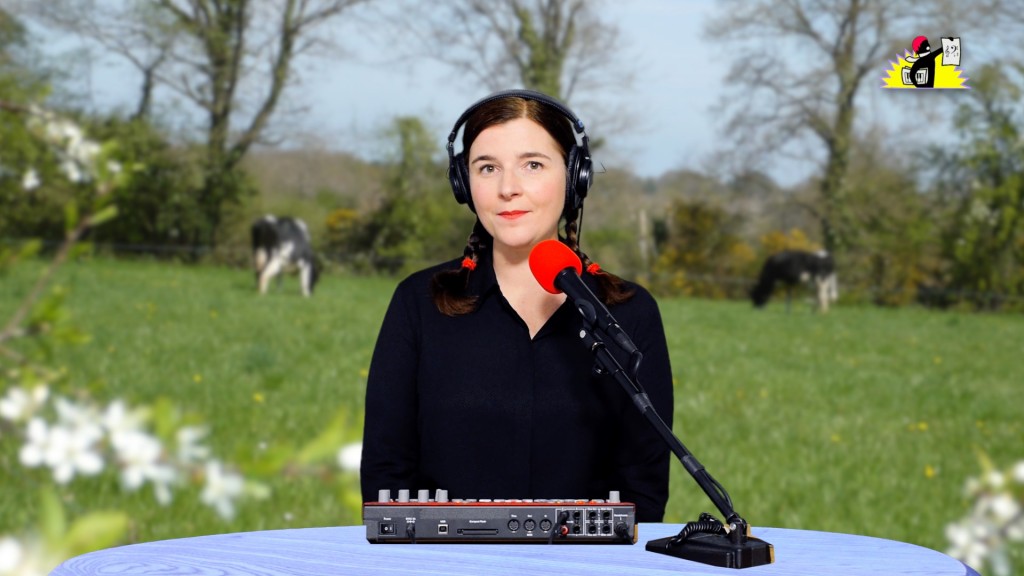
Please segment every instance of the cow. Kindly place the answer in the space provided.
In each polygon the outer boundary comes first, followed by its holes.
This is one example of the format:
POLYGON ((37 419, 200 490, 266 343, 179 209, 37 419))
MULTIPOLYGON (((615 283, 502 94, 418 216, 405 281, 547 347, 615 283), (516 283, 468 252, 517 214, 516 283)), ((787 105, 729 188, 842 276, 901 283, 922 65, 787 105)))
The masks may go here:
POLYGON ((787 250, 775 254, 767 258, 763 266, 757 283, 749 292, 755 308, 763 308, 773 292, 777 282, 783 284, 786 290, 786 305, 789 312, 792 291, 798 284, 807 283, 816 288, 816 299, 817 309, 824 313, 828 311, 829 303, 837 300, 838 296, 837 280, 834 261, 831 255, 824 251, 812 252, 796 250, 787 250))
POLYGON ((306 297, 310 297, 319 276, 319 268, 314 255, 307 226, 301 219, 288 217, 276 217, 272 215, 267 215, 253 222, 251 229, 252 249, 259 294, 265 294, 270 280, 282 272, 298 269, 302 294, 306 297))

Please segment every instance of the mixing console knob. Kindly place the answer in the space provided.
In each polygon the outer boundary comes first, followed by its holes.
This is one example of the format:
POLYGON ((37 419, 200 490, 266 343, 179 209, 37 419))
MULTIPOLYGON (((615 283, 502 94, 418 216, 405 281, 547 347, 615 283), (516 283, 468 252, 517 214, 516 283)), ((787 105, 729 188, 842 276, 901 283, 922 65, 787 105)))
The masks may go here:
POLYGON ((615 490, 610 491, 608 502, 611 503, 620 503, 620 492, 615 490))
POLYGON ((448 494, 447 490, 441 489, 436 489, 436 502, 443 503, 448 502, 448 494))
POLYGON ((378 493, 378 502, 389 502, 391 498, 391 494, 390 490, 386 489, 381 489, 378 493))
POLYGON ((429 490, 421 489, 418 491, 417 500, 422 503, 428 502, 430 498, 430 494, 429 490))
POLYGON ((398 493, 398 502, 407 503, 410 499, 410 491, 407 489, 400 489, 398 493))

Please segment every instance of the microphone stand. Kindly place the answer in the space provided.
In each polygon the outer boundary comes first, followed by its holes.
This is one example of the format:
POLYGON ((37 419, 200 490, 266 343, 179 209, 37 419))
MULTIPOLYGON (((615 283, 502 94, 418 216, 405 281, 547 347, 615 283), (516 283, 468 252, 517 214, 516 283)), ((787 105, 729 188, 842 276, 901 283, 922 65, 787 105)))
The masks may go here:
POLYGON ((652 540, 647 543, 646 550, 716 566, 732 568, 744 568, 774 563, 774 549, 771 544, 750 535, 749 524, 733 509, 731 500, 725 490, 687 449, 658 414, 636 376, 637 360, 632 362, 634 375, 627 374, 599 337, 593 331, 596 312, 588 301, 580 300, 576 304, 586 323, 579 336, 585 345, 595 355, 600 373, 612 375, 629 395, 637 408, 660 435, 685 468, 726 519, 727 527, 708 513, 703 513, 698 521, 687 523, 677 536, 652 540))

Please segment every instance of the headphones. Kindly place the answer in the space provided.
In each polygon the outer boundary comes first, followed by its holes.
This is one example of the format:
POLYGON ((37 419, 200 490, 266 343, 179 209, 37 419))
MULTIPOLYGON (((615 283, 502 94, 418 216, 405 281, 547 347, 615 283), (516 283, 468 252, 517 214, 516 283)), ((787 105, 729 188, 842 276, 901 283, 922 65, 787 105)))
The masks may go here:
POLYGON ((582 121, 562 103, 540 92, 521 89, 514 89, 495 93, 476 102, 461 115, 455 124, 447 140, 447 150, 449 158, 448 178, 457 203, 466 204, 475 213, 469 186, 469 171, 465 156, 465 150, 456 155, 454 151, 454 144, 458 131, 466 121, 479 107, 499 99, 516 97, 539 102, 557 110, 571 122, 576 133, 581 135, 583 141, 578 145, 574 144, 568 152, 567 161, 566 195, 563 214, 568 215, 582 207, 583 202, 593 182, 592 162, 589 149, 589 140, 582 121))

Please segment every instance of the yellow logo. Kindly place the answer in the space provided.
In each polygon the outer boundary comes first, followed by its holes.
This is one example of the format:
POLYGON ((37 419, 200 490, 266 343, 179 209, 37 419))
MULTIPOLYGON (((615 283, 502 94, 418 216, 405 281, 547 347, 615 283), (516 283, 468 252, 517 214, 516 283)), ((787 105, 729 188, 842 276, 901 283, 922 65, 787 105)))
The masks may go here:
POLYGON ((933 49, 925 36, 917 36, 912 43, 911 50, 905 50, 904 56, 898 58, 896 62, 890 62, 891 67, 883 78, 883 88, 902 89, 932 88, 937 89, 970 89, 965 83, 968 78, 961 77, 962 71, 959 67, 961 56, 961 42, 959 37, 941 37, 941 46, 933 49))

